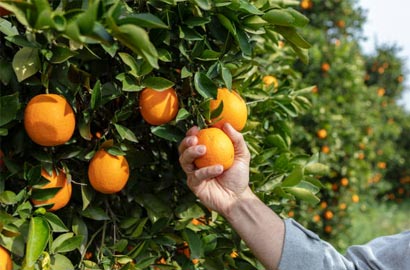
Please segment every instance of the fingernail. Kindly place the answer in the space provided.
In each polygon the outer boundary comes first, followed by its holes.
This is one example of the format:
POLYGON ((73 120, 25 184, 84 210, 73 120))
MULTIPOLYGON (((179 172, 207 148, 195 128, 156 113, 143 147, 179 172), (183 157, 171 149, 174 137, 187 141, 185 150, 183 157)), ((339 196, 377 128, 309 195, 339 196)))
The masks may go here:
POLYGON ((193 140, 192 138, 188 138, 187 140, 187 144, 190 145, 192 144, 193 140))
POLYGON ((222 173, 223 171, 223 166, 222 165, 218 165, 215 169, 216 173, 222 173))
POLYGON ((201 145, 197 147, 197 151, 200 155, 201 154, 205 153, 206 149, 206 147, 202 145, 201 145))

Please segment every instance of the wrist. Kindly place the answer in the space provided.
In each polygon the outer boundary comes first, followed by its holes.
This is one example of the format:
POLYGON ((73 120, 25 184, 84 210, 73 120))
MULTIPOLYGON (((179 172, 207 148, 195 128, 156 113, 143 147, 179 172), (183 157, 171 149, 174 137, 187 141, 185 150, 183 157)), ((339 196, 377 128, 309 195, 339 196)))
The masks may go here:
POLYGON ((239 196, 238 194, 236 201, 227 209, 223 215, 227 220, 228 222, 232 224, 242 216, 247 210, 251 205, 258 201, 260 201, 258 197, 254 194, 250 188, 251 187, 247 187, 239 196))

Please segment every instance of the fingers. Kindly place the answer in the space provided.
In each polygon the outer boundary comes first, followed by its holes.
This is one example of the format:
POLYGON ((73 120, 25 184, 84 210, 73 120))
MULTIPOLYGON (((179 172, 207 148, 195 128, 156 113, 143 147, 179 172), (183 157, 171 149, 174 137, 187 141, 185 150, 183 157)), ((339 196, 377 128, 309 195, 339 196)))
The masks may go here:
POLYGON ((205 154, 207 148, 203 145, 195 145, 193 146, 187 147, 181 154, 179 158, 179 161, 181 166, 184 171, 188 174, 193 172, 195 168, 194 164, 193 164, 195 160, 196 159, 205 154))
POLYGON ((196 188, 201 185, 205 180, 214 178, 222 174, 223 172, 223 166, 221 165, 215 165, 213 166, 206 167, 199 169, 195 170, 193 173, 193 177, 189 177, 187 183, 190 188, 194 191, 198 189, 196 188))
POLYGON ((229 123, 225 123, 223 127, 224 132, 228 135, 233 143, 235 150, 235 156, 238 157, 243 158, 249 162, 250 158, 250 154, 245 141, 242 134, 234 129, 229 123))
POLYGON ((186 136, 181 142, 178 148, 179 154, 181 154, 189 147, 197 144, 197 139, 196 135, 199 131, 198 127, 196 126, 194 126, 188 130, 186 134, 186 136))

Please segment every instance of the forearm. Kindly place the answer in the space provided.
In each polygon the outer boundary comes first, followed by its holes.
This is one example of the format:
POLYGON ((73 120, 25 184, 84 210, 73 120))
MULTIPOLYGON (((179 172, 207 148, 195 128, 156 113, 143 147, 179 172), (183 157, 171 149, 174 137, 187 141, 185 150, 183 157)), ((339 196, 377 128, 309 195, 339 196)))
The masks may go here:
POLYGON ((268 270, 276 270, 280 260, 283 247, 285 228, 282 219, 278 216, 252 193, 252 191, 248 188, 238 202, 232 206, 229 212, 225 216, 233 228, 241 237, 252 251, 253 253, 268 270))

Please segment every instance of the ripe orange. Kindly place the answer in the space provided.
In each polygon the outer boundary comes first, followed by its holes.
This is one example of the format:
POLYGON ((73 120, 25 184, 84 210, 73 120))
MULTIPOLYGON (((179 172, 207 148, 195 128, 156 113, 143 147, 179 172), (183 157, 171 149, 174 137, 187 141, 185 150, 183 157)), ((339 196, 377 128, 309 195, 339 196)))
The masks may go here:
POLYGON ((328 225, 326 225, 324 229, 325 232, 327 233, 331 233, 333 229, 332 226, 328 225))
POLYGON ((29 137, 36 143, 43 146, 54 146, 66 143, 72 137, 75 127, 75 115, 70 105, 64 97, 54 94, 41 94, 32 98, 26 106, 24 114, 24 123, 25 129, 29 137))
POLYGON ((353 194, 352 197, 352 201, 353 203, 357 203, 361 200, 360 199, 359 195, 355 194, 353 194))
POLYGON ((321 129, 317 131, 317 137, 321 139, 325 139, 327 136, 327 131, 325 129, 321 129))
POLYGON ((330 66, 328 62, 327 64, 326 62, 322 64, 321 67, 322 71, 324 72, 328 72, 330 70, 330 66))
POLYGON ((232 165, 234 160, 234 147, 232 142, 228 136, 220 129, 216 128, 207 128, 199 131, 197 135, 198 139, 198 145, 206 145, 206 154, 200 157, 195 160, 195 165, 199 168, 215 165, 219 164, 223 166, 225 170, 229 169, 232 165))
POLYGON ((51 198, 46 200, 39 201, 39 200, 32 199, 33 204, 35 205, 50 204, 54 205, 48 211, 55 211, 60 209, 67 205, 70 200, 72 192, 72 187, 71 182, 67 180, 67 176, 64 172, 60 170, 57 175, 55 170, 52 171, 52 175, 49 175, 46 170, 42 169, 41 175, 49 181, 47 184, 43 185, 40 189, 55 188, 60 187, 59 191, 51 198))
POLYGON ((277 78, 271 75, 268 75, 264 76, 262 80, 265 85, 268 86, 272 85, 273 83, 274 88, 278 88, 278 82, 277 78))
POLYGON ((321 151, 322 152, 325 154, 326 154, 330 153, 330 149, 327 145, 323 145, 325 146, 322 146, 321 151))
POLYGON ((230 123, 237 131, 241 131, 244 127, 246 123, 247 119, 247 107, 245 102, 242 98, 237 92, 228 90, 227 88, 218 88, 217 99, 211 100, 210 104, 210 108, 211 112, 219 107, 220 103, 223 102, 223 106, 222 113, 214 119, 211 120, 211 125, 215 127, 220 128, 226 123, 230 123))
POLYGON ((141 114, 144 120, 152 125, 161 125, 169 122, 174 119, 177 114, 179 106, 178 98, 176 92, 173 88, 169 88, 163 91, 159 91, 149 88, 145 88, 141 93, 139 99, 139 103, 141 114))
POLYGON ((324 214, 324 218, 328 220, 332 219, 334 216, 333 212, 329 210, 326 210, 324 214))
POLYGON ((344 177, 340 180, 341 185, 343 186, 347 186, 349 183, 349 182, 348 178, 344 177))
POLYGON ((300 4, 301 8, 306 10, 312 8, 313 4, 311 0, 302 0, 300 4))
POLYGON ((386 169, 387 165, 386 162, 378 162, 377 165, 378 168, 382 169, 386 169))
POLYGON ((379 88, 377 91, 377 95, 380 97, 384 96, 386 91, 385 90, 384 88, 379 88))
POLYGON ((0 270, 12 270, 13 266, 13 264, 9 253, 6 249, 1 246, 0 247, 0 270))
POLYGON ((94 189, 102 193, 107 194, 112 194, 117 192, 121 190, 126 184, 128 180, 129 176, 129 166, 127 161, 124 156, 115 156, 110 154, 103 149, 99 149, 94 156, 89 164, 88 173, 89 180, 94 189))

